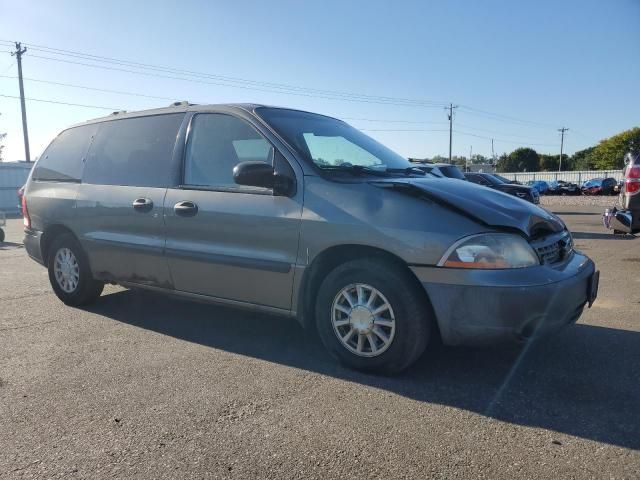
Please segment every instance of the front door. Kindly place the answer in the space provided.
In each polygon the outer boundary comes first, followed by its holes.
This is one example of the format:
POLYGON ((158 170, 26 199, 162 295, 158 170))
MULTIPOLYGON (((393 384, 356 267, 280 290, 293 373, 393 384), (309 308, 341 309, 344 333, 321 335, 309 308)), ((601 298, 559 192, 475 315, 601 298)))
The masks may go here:
POLYGON ((176 290, 282 309, 290 310, 294 270, 297 253, 302 207, 301 187, 293 197, 278 196, 270 189, 240 186, 233 181, 233 167, 242 161, 253 160, 271 162, 276 158, 293 173, 286 159, 275 152, 274 147, 252 126, 244 120, 227 114, 201 113, 194 116, 190 125, 184 161, 184 179, 180 188, 169 188, 165 200, 166 254, 176 290))

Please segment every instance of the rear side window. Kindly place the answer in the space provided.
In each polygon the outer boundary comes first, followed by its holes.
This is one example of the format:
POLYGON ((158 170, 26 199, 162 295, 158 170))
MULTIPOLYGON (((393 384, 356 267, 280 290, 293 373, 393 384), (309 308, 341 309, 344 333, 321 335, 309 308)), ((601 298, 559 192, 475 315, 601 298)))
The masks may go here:
POLYGON ((177 134, 184 115, 180 113, 109 121, 100 124, 88 154, 82 182, 93 184, 150 187, 168 187, 173 177, 172 160, 177 134))
POLYGON ((42 181, 73 182, 79 182, 82 177, 83 161, 90 143, 91 139, 97 128, 96 125, 86 125, 66 130, 59 134, 48 147, 36 164, 32 179, 42 181))

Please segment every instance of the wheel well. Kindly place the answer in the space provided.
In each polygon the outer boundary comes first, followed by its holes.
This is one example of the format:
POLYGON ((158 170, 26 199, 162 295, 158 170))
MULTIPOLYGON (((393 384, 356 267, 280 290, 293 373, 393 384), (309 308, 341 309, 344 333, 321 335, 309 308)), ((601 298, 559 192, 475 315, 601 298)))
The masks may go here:
POLYGON ((49 249, 55 238, 62 234, 69 234, 77 239, 74 233, 67 227, 63 225, 56 224, 50 226, 46 228, 42 235, 41 242, 41 252, 43 261, 45 265, 49 265, 48 264, 49 249))
MULTIPOLYGON (((314 315, 315 305, 315 296, 324 278, 335 268, 345 262, 363 258, 377 258, 383 263, 391 264, 398 267, 407 273, 407 278, 417 286, 432 312, 434 312, 426 292, 413 273, 402 259, 387 251, 374 247, 359 245, 342 245, 329 248, 317 255, 309 267, 305 269, 298 297, 297 314, 298 320, 306 329, 315 329, 314 315)), ((436 330, 438 323, 434 320, 436 330)))

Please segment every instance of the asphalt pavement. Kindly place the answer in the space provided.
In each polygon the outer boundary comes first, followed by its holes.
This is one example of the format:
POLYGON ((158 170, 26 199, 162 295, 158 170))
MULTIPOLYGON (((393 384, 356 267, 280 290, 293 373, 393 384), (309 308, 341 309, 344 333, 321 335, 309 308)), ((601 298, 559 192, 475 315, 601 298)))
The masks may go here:
POLYGON ((555 209, 572 229, 577 247, 593 258, 601 272, 599 299, 575 325, 546 340, 523 348, 432 348, 405 374, 392 378, 356 373, 334 363, 315 338, 306 334, 294 321, 109 286, 97 304, 80 310, 64 306, 51 291, 45 269, 28 259, 21 245, 21 220, 9 220, 6 243, 0 244, 0 478, 492 478, 640 478, 640 238, 615 237, 600 226, 601 207, 560 206, 555 209))

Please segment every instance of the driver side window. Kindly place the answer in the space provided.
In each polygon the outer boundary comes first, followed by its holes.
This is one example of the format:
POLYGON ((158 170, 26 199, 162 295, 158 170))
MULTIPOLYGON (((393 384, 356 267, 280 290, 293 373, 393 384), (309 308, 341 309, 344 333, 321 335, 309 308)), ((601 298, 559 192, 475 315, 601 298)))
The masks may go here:
POLYGON ((228 189, 239 189, 243 188, 235 183, 233 179, 233 169, 238 163, 246 161, 262 161, 273 165, 273 147, 251 126, 242 120, 226 114, 197 114, 192 119, 185 157, 184 178, 184 184, 193 186, 228 189))

